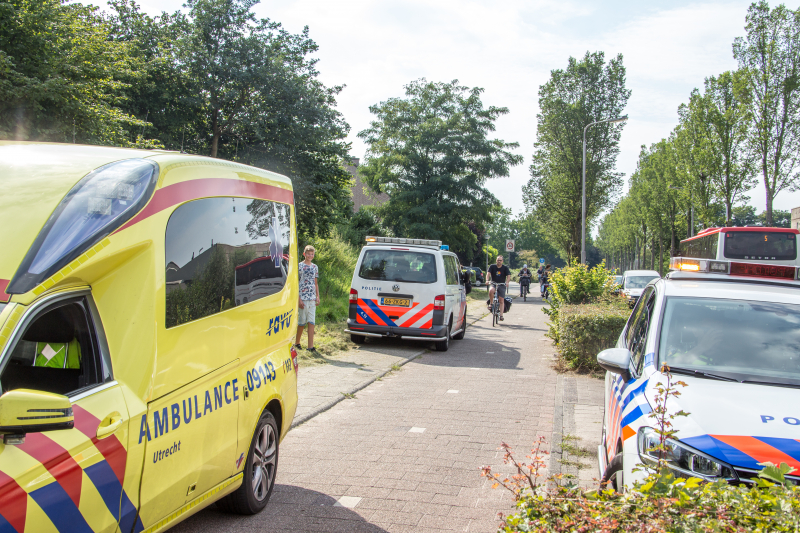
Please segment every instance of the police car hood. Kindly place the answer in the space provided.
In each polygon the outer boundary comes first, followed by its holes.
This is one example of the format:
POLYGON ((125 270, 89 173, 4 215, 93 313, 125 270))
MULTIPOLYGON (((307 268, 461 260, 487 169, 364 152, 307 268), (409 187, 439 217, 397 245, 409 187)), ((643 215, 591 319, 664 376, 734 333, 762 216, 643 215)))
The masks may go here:
POLYGON ((3 252, 0 256, 0 301, 7 301, 8 297, 4 291, 39 232, 62 199, 83 177, 96 168, 115 161, 139 157, 151 157, 158 152, 54 143, 50 144, 0 141, 0 214, 0 248, 3 252))
MULTIPOLYGON (((795 473, 800 473, 800 389, 730 382, 673 374, 673 380, 686 382, 687 387, 676 387, 681 395, 668 401, 668 409, 672 414, 682 410, 690 414, 685 417, 678 416, 672 420, 678 440, 711 456, 726 462, 732 466, 760 470, 759 463, 770 462, 777 464, 784 462, 797 469, 795 473)), ((655 384, 666 379, 657 372, 650 380, 646 395, 651 406, 655 406, 655 384)), ((649 419, 645 424, 656 426, 655 420, 649 419)))

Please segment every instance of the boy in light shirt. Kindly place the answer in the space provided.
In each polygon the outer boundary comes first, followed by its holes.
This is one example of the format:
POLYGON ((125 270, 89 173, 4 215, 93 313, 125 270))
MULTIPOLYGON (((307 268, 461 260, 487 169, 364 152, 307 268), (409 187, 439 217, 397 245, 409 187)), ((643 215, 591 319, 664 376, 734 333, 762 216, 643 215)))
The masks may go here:
POLYGON ((312 261, 315 255, 315 249, 312 245, 307 245, 303 253, 305 260, 299 263, 299 291, 298 314, 298 325, 295 348, 301 348, 300 342, 304 327, 307 325, 308 333, 308 351, 315 355, 319 355, 317 351, 314 347, 314 336, 315 316, 316 306, 320 304, 318 281, 318 267, 312 261))

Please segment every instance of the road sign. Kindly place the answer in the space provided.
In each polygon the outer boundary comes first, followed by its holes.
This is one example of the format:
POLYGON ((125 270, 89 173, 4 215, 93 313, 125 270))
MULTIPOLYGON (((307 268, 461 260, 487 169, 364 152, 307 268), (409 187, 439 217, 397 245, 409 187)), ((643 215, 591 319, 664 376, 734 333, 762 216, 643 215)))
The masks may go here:
POLYGON ((545 260, 544 258, 540 258, 539 261, 540 264, 545 264, 545 260))
POLYGON ((506 240, 506 248, 505 248, 507 252, 514 252, 515 250, 515 242, 516 241, 508 239, 510 240, 506 240))

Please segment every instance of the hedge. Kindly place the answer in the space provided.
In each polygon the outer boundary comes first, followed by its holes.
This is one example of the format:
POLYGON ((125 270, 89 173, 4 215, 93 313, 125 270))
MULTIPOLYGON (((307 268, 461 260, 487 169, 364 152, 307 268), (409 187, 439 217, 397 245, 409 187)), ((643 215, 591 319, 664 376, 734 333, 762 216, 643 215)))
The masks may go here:
POLYGON ((517 501, 518 512, 505 518, 498 531, 505 532, 559 531, 604 532, 618 531, 687 533, 692 532, 731 532, 768 531, 795 532, 800 530, 800 487, 790 485, 783 476, 791 470, 784 462, 779 468, 767 463, 756 484, 752 487, 731 485, 723 481, 707 483, 695 478, 677 478, 667 470, 652 474, 642 483, 621 495, 610 489, 591 491, 585 491, 577 487, 552 484, 548 487, 541 486, 520 495, 517 501))
POLYGON ((574 305, 561 305, 558 314, 558 348, 560 356, 570 369, 579 370, 600 370, 596 357, 599 352, 615 345, 630 314, 630 310, 625 302, 617 298, 599 302, 574 305))

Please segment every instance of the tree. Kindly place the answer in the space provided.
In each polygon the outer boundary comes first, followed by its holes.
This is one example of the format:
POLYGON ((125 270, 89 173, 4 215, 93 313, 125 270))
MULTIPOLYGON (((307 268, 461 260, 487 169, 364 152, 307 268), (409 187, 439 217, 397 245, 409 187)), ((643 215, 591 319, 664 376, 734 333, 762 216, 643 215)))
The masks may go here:
POLYGON ((53 141, 130 146, 126 128, 143 126, 144 122, 121 110, 125 85, 122 80, 134 77, 133 62, 127 44, 109 40, 109 28, 95 7, 52 0, 27 1, 19 0, 0 0, 0 137, 24 140, 53 141))
POLYGON ((766 0, 760 0, 749 8, 746 20, 747 36, 736 38, 733 47, 733 53, 750 94, 751 125, 749 141, 759 160, 759 165, 766 191, 766 210, 767 224, 771 226, 773 219, 773 200, 784 189, 794 190, 797 185, 798 146, 800 142, 800 14, 781 5, 771 10, 766 0))
POLYGON ((405 98, 393 98, 370 107, 370 112, 377 117, 359 136, 368 146, 366 161, 360 168, 365 182, 375 191, 389 193, 390 200, 380 208, 384 222, 399 236, 442 240, 458 251, 472 250, 477 237, 469 227, 469 222, 482 224, 490 220, 490 210, 500 202, 484 187, 485 180, 509 175, 509 167, 522 162, 522 157, 509 152, 519 145, 489 137, 499 117, 508 113, 508 108, 491 106, 485 109, 480 97, 484 89, 461 86, 456 79, 449 83, 430 82, 422 78, 405 86, 405 98))
MULTIPOLYGON (((539 88, 539 100, 540 112, 537 116, 537 138, 530 172, 532 177, 523 190, 525 203, 529 210, 536 213, 551 241, 561 249, 569 260, 579 254, 582 223, 581 211, 582 187, 582 141, 584 128, 590 123, 620 116, 630 95, 630 90, 625 88, 625 71, 621 54, 606 63, 602 52, 588 53, 580 60, 570 58, 566 70, 553 70, 549 81, 539 88)), ((600 213, 612 204, 622 185, 622 175, 614 171, 623 125, 605 123, 588 128, 586 139, 586 221, 589 228, 600 213)))

